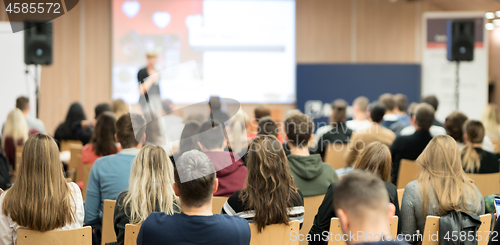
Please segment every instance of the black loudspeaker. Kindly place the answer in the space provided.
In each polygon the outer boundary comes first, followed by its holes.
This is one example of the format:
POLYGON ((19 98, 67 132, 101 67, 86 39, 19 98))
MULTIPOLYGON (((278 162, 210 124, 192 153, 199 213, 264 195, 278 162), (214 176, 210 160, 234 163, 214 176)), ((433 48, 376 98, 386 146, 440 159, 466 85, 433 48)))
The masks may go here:
POLYGON ((30 21, 24 21, 24 62, 28 65, 33 64, 48 65, 52 64, 53 38, 52 22, 30 21))
POLYGON ((474 32, 475 22, 471 21, 449 20, 447 27, 447 59, 451 61, 472 61, 474 56, 474 46, 475 36, 474 32))

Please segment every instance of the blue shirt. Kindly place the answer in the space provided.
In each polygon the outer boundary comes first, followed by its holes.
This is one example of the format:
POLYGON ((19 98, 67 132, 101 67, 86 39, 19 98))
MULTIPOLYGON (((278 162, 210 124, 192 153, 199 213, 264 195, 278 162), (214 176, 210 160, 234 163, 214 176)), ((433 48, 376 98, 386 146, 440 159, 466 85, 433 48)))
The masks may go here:
POLYGON ((102 211, 103 201, 106 199, 116 200, 119 193, 128 188, 131 168, 134 159, 140 150, 138 149, 128 148, 130 149, 123 149, 119 154, 105 156, 100 158, 95 161, 90 172, 87 186, 85 204, 85 214, 84 223, 87 225, 101 224, 102 216, 102 211))
POLYGON ((140 229, 137 239, 137 245, 161 245, 165 244, 174 245, 200 244, 213 245, 248 245, 250 242, 250 230, 248 222, 242 218, 233 216, 216 214, 211 216, 189 216, 183 213, 176 213, 171 216, 164 213, 154 212, 144 221, 140 229))

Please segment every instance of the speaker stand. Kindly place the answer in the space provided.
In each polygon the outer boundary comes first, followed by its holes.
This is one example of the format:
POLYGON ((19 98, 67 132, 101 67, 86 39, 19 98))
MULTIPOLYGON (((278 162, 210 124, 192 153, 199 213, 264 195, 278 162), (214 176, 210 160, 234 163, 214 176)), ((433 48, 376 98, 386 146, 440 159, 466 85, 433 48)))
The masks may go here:
POLYGON ((38 73, 38 64, 35 64, 35 74, 34 78, 35 84, 35 97, 36 109, 35 114, 37 119, 39 116, 39 92, 38 73))
POLYGON ((455 91, 455 110, 459 110, 459 68, 460 62, 458 59, 456 62, 456 74, 455 91))

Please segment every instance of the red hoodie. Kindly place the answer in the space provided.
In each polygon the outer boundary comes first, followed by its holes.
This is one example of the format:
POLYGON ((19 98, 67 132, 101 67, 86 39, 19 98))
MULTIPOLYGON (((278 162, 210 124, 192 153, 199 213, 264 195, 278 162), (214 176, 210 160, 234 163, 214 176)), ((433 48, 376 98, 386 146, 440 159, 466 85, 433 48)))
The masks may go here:
POLYGON ((224 196, 229 197, 235 192, 244 188, 247 175, 247 168, 243 164, 242 160, 240 159, 236 161, 235 160, 232 152, 223 152, 207 151, 209 152, 204 152, 211 160, 217 172, 216 173, 219 183, 219 187, 216 193, 214 193, 214 196, 224 196))

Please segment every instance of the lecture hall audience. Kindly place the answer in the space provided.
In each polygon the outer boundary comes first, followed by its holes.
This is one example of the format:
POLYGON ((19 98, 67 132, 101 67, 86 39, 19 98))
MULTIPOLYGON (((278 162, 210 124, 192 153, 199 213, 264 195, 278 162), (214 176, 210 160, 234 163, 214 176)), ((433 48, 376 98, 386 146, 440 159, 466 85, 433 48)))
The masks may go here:
POLYGON ((29 101, 29 98, 25 97, 26 96, 21 96, 16 99, 16 108, 20 109, 25 117, 28 125, 28 129, 31 131, 32 130, 37 131, 33 133, 46 133, 46 130, 45 125, 40 119, 29 116, 28 115, 31 109, 29 101))
MULTIPOLYGON (((392 164, 390 151, 386 144, 379 142, 373 142, 362 150, 355 163, 355 170, 361 170, 370 172, 379 177, 383 182, 389 197, 389 201, 394 204, 395 212, 399 217, 399 202, 397 190, 395 185, 391 183, 391 166, 392 164)), ((336 207, 334 202, 336 186, 339 182, 335 182, 330 184, 330 185, 314 219, 313 225, 308 233, 313 237, 322 236, 323 232, 330 230, 330 222, 332 217, 338 217, 335 211, 336 207)), ((322 245, 327 244, 323 241, 315 239, 308 244, 312 245, 322 245)), ((348 173, 344 178, 349 175, 348 173)))
POLYGON ((353 115, 352 120, 348 120, 346 123, 347 127, 354 131, 363 130, 368 128, 371 126, 371 122, 368 119, 368 110, 369 100, 367 97, 363 96, 359 96, 354 100, 352 105, 353 115))
MULTIPOLYGON (((447 134, 446 129, 440 126, 434 125, 432 125, 429 129, 431 136, 435 137, 439 135, 445 135, 447 134)), ((415 121, 410 120, 411 125, 410 125, 406 127, 400 131, 399 135, 413 135, 415 132, 415 121)), ((410 118, 412 118, 415 114, 415 110, 417 107, 418 103, 414 102, 412 103, 411 103, 408 110, 410 118)))
POLYGON ((83 108, 80 103, 76 102, 70 105, 65 121, 58 126, 54 134, 54 139, 59 143, 64 140, 78 140, 78 137, 74 133, 72 128, 74 123, 84 121, 86 120, 86 117, 83 108))
POLYGON ((347 109, 348 105, 346 101, 341 99, 337 99, 331 104, 332 110, 330 121, 331 129, 323 134, 319 139, 316 147, 318 152, 322 157, 324 159, 329 144, 337 143, 340 144, 348 144, 350 139, 353 132, 351 129, 346 126, 347 113, 347 109))
MULTIPOLYGON (((447 134, 454 138, 457 143, 460 150, 462 150, 465 144, 464 139, 464 134, 463 127, 468 118, 466 115, 459 111, 454 111, 446 117, 445 121, 444 126, 447 132, 447 134)), ((494 152, 494 146, 490 138, 485 134, 481 148, 486 151, 490 152, 494 152)))
POLYGON ((15 184, 8 190, 0 195, 0 245, 15 245, 17 238, 17 229, 24 228, 42 232, 56 229, 61 230, 80 228, 83 226, 84 210, 82 196, 79 188, 74 182, 68 183, 64 177, 59 158, 59 151, 56 143, 52 138, 44 134, 34 134, 28 138, 23 148, 22 159, 18 171, 15 184))
POLYGON ((174 192, 179 198, 181 206, 181 213, 175 213, 172 215, 160 212, 153 212, 142 224, 137 240, 137 245, 164 245, 166 240, 170 245, 178 245, 202 243, 208 245, 248 245, 250 242, 250 230, 247 221, 239 217, 233 217, 226 215, 212 214, 212 205, 213 193, 217 192, 218 184, 215 172, 214 165, 206 155, 197 150, 191 150, 183 154, 177 161, 174 172, 174 176, 175 182, 173 186, 174 192))
POLYGON ((395 96, 389 93, 384 93, 386 94, 382 94, 379 98, 379 102, 380 101, 385 104, 386 110, 386 112, 383 119, 382 126, 387 128, 391 130, 395 133, 397 134, 405 127, 409 125, 402 121, 399 114, 400 112, 398 107, 396 103, 395 96))
POLYGON ((467 120, 464 125, 464 140, 465 144, 462 150, 462 162, 465 173, 495 173, 499 172, 500 165, 499 162, 500 158, 500 154, 486 151, 481 148, 482 144, 485 134, 485 129, 483 125, 480 121, 472 120, 467 120))
POLYGON ((95 126, 92 137, 89 143, 83 146, 82 151, 81 158, 82 164, 93 164, 99 157, 115 154, 121 150, 121 146, 116 142, 115 135, 115 127, 116 119, 114 114, 110 112, 103 112, 99 117, 95 126))
POLYGON ((111 105, 116 118, 120 118, 123 114, 129 113, 129 106, 121 99, 117 99, 113 101, 111 105))
POLYGON ((74 122, 72 125, 72 130, 77 139, 81 141, 83 145, 87 144, 90 140, 93 134, 93 131, 97 120, 100 115, 105 112, 112 112, 112 110, 111 106, 107 103, 100 103, 95 107, 94 112, 95 110, 95 115, 94 119, 90 120, 85 120, 74 122))
POLYGON ((483 110, 482 114, 481 115, 481 122, 483 123, 486 133, 486 134, 491 140, 500 141, 500 117, 498 111, 498 107, 494 104, 488 104, 483 110))
POLYGON ((287 159, 281 145, 275 136, 258 136, 250 145, 247 158, 248 172, 245 188, 237 191, 227 200, 222 209, 221 214, 227 214, 231 216, 239 216, 256 225, 260 233, 267 225, 276 224, 287 224, 293 220, 298 220, 302 226, 304 215, 304 207, 303 196, 300 190, 296 188, 293 178, 289 173, 287 159))
MULTIPOLYGON (((418 231, 423 232, 427 215, 442 216, 450 211, 455 210, 481 215, 485 213, 485 203, 482 195, 475 185, 472 180, 468 178, 462 168, 459 149, 454 139, 447 135, 434 137, 425 148, 416 161, 421 167, 420 174, 417 180, 408 183, 405 189, 402 202, 400 221, 402 225, 401 233, 404 235, 408 234, 412 237, 418 231)), ((418 241, 410 241, 410 243, 414 243, 418 241)))
MULTIPOLYGON (((439 101, 435 95, 429 95, 427 96, 422 98, 421 102, 424 103, 426 103, 430 105, 434 108, 435 112, 437 112, 439 104, 439 101)), ((435 118, 433 125, 443 127, 443 124, 435 118)))
POLYGON ((298 114, 287 118, 285 122, 286 138, 287 144, 291 151, 287 157, 290 168, 290 172, 293 177, 294 182, 297 187, 302 193, 304 197, 322 195, 326 193, 329 185, 338 180, 338 177, 335 170, 328 164, 323 162, 319 154, 310 154, 309 151, 308 144, 314 130, 313 120, 308 116, 304 114, 298 114))
POLYGON ((5 122, 3 130, 1 146, 3 151, 9 160, 10 163, 13 170, 16 170, 16 147, 23 146, 28 138, 29 131, 27 122, 21 110, 16 108, 9 113, 5 122))
POLYGON ((107 244, 114 245, 124 245, 125 228, 126 224, 141 224, 153 212, 160 212, 171 215, 180 211, 179 203, 173 189, 174 177, 174 168, 164 149, 160 146, 146 145, 139 152, 132 165, 128 189, 123 191, 118 195, 114 213, 114 229, 116 233, 117 242, 107 244))

